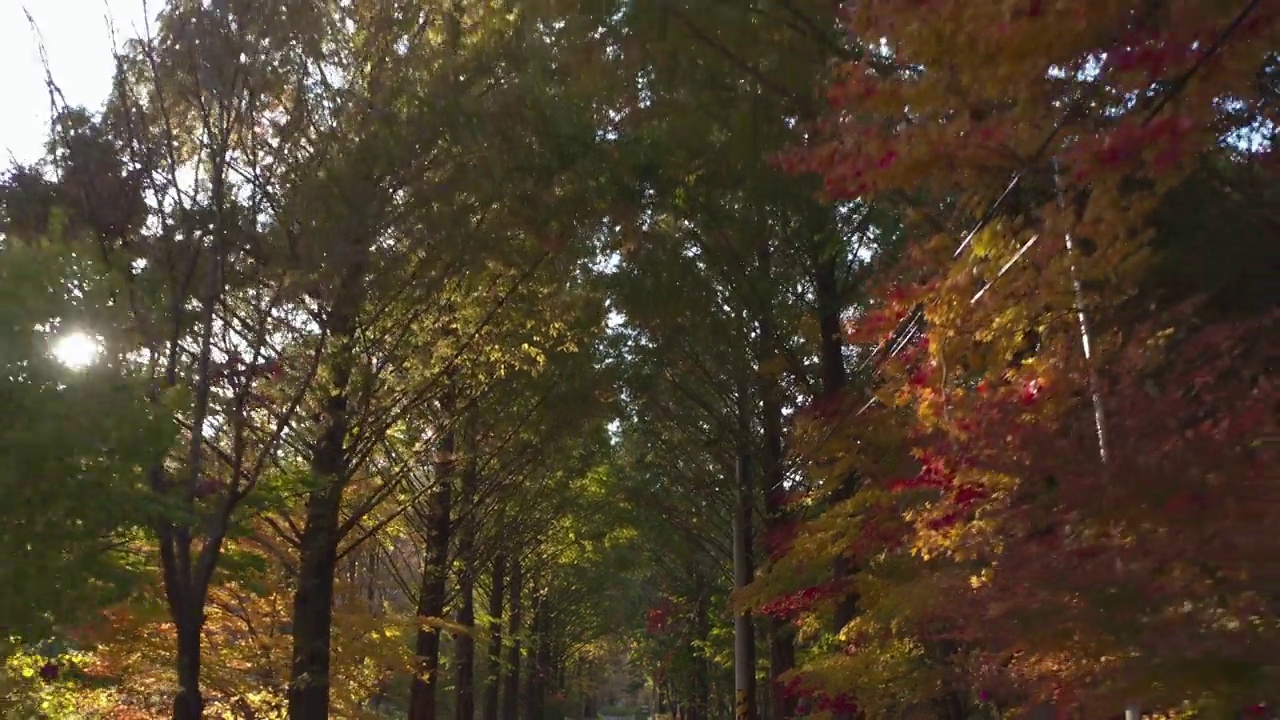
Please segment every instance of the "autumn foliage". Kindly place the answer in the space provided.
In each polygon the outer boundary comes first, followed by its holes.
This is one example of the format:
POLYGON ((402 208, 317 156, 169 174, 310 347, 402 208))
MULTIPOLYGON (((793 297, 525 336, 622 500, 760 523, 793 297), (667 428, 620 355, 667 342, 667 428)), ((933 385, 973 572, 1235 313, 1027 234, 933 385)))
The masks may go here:
MULTIPOLYGON (((1224 224, 1216 237, 1194 236, 1181 219, 1214 211, 1212 187, 1247 177, 1274 188, 1278 9, 1267 3, 888 0, 847 4, 844 17, 852 37, 869 40, 857 59, 841 64, 829 89, 830 110, 813 128, 813 142, 778 159, 789 172, 820 174, 832 201, 897 205, 909 219, 906 261, 879 272, 874 302, 849 320, 847 340, 869 371, 861 399, 811 407, 797 433, 797 450, 825 486, 856 476, 858 493, 811 516, 752 590, 756 607, 809 623, 817 639, 831 609, 813 601, 834 552, 855 559, 860 571, 842 595, 858 598, 858 617, 833 637, 813 645, 799 674, 829 694, 850 693, 869 714, 929 706, 942 718, 983 706, 1022 710, 1047 701, 1101 718, 1134 703, 1162 712, 1189 703, 1233 711, 1271 699, 1280 681, 1276 523, 1280 484, 1277 366, 1280 315, 1238 283, 1160 285, 1188 246, 1215 242, 1259 263, 1275 262, 1266 237, 1245 224, 1224 224)), ((1245 212, 1268 218, 1274 236, 1275 212, 1255 207, 1245 212)))
POLYGON ((467 3, 171 2, 158 12, 154 37, 122 44, 112 94, 101 114, 58 106, 46 158, 0 178, 0 394, 15 417, 0 434, 0 487, 7 491, 0 572, 16 591, 0 605, 0 710, 26 716, 136 718, 587 717, 624 699, 690 720, 769 708, 768 718, 987 720, 1046 710, 1092 720, 1138 707, 1159 717, 1265 716, 1280 700, 1280 302, 1280 154, 1280 4, 1273 0, 849 0, 467 3), (56 360, 45 345, 64 332, 100 348, 84 368, 56 360))

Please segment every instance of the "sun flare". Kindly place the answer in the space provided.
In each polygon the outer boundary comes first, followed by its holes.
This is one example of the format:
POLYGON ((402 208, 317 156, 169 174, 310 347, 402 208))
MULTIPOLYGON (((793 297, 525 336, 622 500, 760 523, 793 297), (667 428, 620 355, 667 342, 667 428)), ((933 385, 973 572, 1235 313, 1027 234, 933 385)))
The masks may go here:
POLYGON ((72 332, 58 338, 52 345, 52 353, 57 360, 69 368, 77 370, 83 369, 93 364, 98 359, 102 349, 100 341, 93 336, 80 332, 72 332))

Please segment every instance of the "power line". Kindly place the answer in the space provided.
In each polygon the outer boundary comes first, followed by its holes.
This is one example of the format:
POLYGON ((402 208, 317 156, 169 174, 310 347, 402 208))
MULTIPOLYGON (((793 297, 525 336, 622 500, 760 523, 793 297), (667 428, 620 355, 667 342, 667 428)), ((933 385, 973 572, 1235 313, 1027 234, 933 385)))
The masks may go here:
MULTIPOLYGON (((1206 66, 1209 59, 1216 55, 1252 12, 1261 4, 1261 0, 1249 0, 1193 65, 1173 82, 1169 89, 1144 117, 1139 127, 1147 127, 1169 103, 1187 88, 1192 78, 1206 66)), ((1004 189, 988 207, 973 228, 966 233, 952 257, 956 261, 971 244, 974 237, 993 220, 999 208, 1023 178, 1026 167, 1013 174, 1004 189)), ((892 359, 900 353, 919 331, 924 312, 923 305, 918 305, 909 316, 906 329, 895 343, 888 357, 892 359)), ((972 297, 969 304, 973 305, 1012 267, 1039 238, 1038 234, 1032 236, 999 271, 996 276, 972 297)), ((1025 165, 1029 166, 1038 162, 1064 127, 1074 108, 1065 113, 1038 146, 1025 165)), ((876 346, 869 357, 858 366, 858 371, 870 363, 889 342, 876 346)), ((856 418, 876 403, 874 396, 851 416, 856 418)))

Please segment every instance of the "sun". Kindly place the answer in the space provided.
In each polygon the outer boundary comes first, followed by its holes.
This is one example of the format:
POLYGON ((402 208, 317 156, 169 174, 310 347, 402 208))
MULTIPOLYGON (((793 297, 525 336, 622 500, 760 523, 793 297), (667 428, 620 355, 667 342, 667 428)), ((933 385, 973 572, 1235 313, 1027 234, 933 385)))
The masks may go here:
POLYGON ((99 339, 83 332, 72 332, 58 338, 52 345, 52 354, 61 363, 71 369, 76 370, 84 369, 96 362, 103 349, 99 339))

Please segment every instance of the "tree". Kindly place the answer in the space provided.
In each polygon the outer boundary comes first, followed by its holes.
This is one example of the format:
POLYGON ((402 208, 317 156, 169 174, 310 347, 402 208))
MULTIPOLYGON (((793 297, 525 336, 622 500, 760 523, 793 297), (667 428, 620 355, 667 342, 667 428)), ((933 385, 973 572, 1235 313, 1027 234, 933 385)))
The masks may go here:
POLYGON ((970 718, 1055 709, 1091 717, 1144 707, 1162 715, 1264 712, 1277 684, 1275 453, 1275 145, 1280 17, 1262 2, 1104 3, 889 1, 838 8, 812 0, 579 3, 168 2, 144 38, 122 45, 114 91, 100 114, 63 106, 56 85, 48 158, 0 182, 0 332, 1 392, 19 414, 0 434, 0 486, 23 502, 3 511, 1 578, 23 587, 0 605, 9 632, 4 701, 29 711, 129 717, 410 717, 503 720, 590 715, 628 695, 692 720, 729 715, 970 718), (97 352, 97 363, 78 369, 48 357, 48 336, 97 352), (87 486, 111 503, 86 507, 74 490, 87 486))
POLYGON ((7 705, 19 707, 22 676, 37 669, 40 679, 58 675, 67 638, 61 632, 129 593, 141 579, 140 564, 132 552, 149 513, 155 512, 135 470, 162 455, 173 428, 150 410, 143 396, 144 381, 125 359, 127 315, 115 299, 119 288, 97 263, 77 252, 73 243, 26 236, 10 223, 0 247, 0 332, 4 332, 0 393, 11 416, 0 436, 4 464, 0 480, 6 502, 0 541, 4 554, 0 577, 9 589, 0 605, 4 626, 1 642, 6 660, 20 650, 39 660, 41 665, 8 666, 0 674, 0 695, 7 705))
MULTIPOLYGON (((978 10, 962 4, 932 3, 929 21, 918 21, 916 4, 891 4, 847 16, 853 35, 886 38, 879 50, 844 65, 830 95, 837 110, 816 129, 819 142, 796 153, 794 168, 821 171, 832 198, 914 197, 910 263, 882 273, 882 305, 854 322, 852 341, 874 351, 880 386, 868 403, 815 408, 815 449, 865 477, 857 494, 806 528, 791 551, 798 567, 819 538, 870 564, 853 583, 864 609, 839 638, 846 654, 813 659, 810 676, 826 692, 850 691, 868 713, 929 702, 948 717, 960 717, 987 695, 1006 708, 1053 698, 1109 710, 1138 699, 1160 709, 1196 697, 1238 708, 1266 695, 1257 679, 1270 672, 1236 652, 1271 637, 1266 629, 1219 646, 1233 648, 1219 659, 1244 675, 1203 673, 1196 689, 1161 682, 1193 643, 1202 659, 1214 626, 1199 611, 1249 624, 1264 610, 1237 605, 1270 582, 1253 570, 1243 587, 1208 600, 1196 590, 1228 565, 1193 528, 1229 507, 1258 507, 1253 479, 1270 461, 1249 408, 1270 394, 1266 373, 1245 370, 1258 346, 1236 347, 1221 312, 1251 293, 1214 290, 1210 304, 1182 306, 1192 288, 1164 285, 1191 237, 1173 229, 1171 197, 1180 197, 1189 218, 1214 212, 1191 175, 1231 154, 1245 173, 1258 169, 1269 151, 1242 148, 1237 129, 1258 122, 1269 91, 1249 84, 1275 62, 1265 39, 1274 33, 1274 19, 1249 2, 1242 8, 1085 8, 1058 2, 978 10), (1240 483, 1216 487, 1207 506, 1185 517, 1157 510, 1185 484, 1199 487, 1230 467, 1237 452, 1257 463, 1240 483), (1201 414, 1238 426, 1239 435, 1206 437, 1166 419, 1201 414), (1192 374, 1233 400, 1233 412, 1172 389, 1192 374), (1228 380, 1192 339, 1223 343, 1244 380, 1228 380), (977 22, 999 34, 999 43, 977 42, 982 33, 942 33, 943 22, 977 22), (1198 536, 1175 560, 1163 554, 1168 537, 1198 536), (1073 22, 1081 31, 1064 37, 1045 31, 1054 22, 1073 22), (1079 624, 1057 622, 1057 609, 1080 608, 1079 624), (1154 339, 1164 331, 1188 341, 1179 351, 1154 339), (1238 115, 1220 109, 1226 96, 1241 98, 1238 115), (928 600, 943 594, 956 600, 943 609, 928 600)), ((1257 247, 1246 219, 1228 244, 1257 247)))

